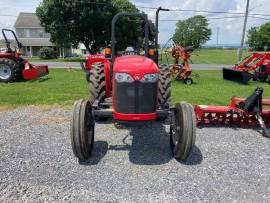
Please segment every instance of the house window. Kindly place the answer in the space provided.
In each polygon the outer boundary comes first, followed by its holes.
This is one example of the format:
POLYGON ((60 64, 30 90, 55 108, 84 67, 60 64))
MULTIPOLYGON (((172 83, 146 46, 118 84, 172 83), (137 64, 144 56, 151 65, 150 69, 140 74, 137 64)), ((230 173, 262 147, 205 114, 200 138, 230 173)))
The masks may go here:
POLYGON ((16 31, 19 38, 50 38, 50 34, 45 32, 44 29, 40 28, 16 28, 16 31))
POLYGON ((30 38, 31 36, 30 37, 31 32, 30 34, 30 29, 24 28, 22 29, 18 29, 17 32, 18 32, 18 36, 21 38, 30 38))
POLYGON ((31 29, 24 28, 23 34, 24 38, 30 38, 31 36, 31 34, 29 33, 31 33, 30 30, 31 29))
POLYGON ((40 38, 44 38, 44 32, 41 30, 39 30, 39 36, 40 38))

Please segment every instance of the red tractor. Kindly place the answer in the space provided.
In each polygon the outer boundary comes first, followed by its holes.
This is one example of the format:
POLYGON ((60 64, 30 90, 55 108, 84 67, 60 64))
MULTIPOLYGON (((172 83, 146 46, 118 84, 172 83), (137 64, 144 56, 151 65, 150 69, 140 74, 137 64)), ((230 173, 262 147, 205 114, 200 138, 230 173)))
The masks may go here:
POLYGON ((21 59, 21 55, 19 51, 22 47, 22 45, 18 40, 13 30, 6 29, 2 29, 2 34, 3 34, 6 45, 6 50, 1 52, 0 53, 0 82, 13 82, 18 80, 22 78, 22 79, 29 80, 35 79, 48 74, 49 73, 47 65, 33 65, 31 64, 26 60, 22 58, 21 59), (11 42, 8 39, 6 35, 7 32, 9 32, 13 35, 15 40, 17 44, 17 49, 16 47, 13 51, 10 47, 11 42))
MULTIPOLYGON (((136 13, 120 13, 115 15, 112 21, 111 52, 107 49, 105 55, 110 57, 103 57, 99 55, 89 58, 84 69, 86 70, 89 83, 89 90, 90 96, 89 100, 82 100, 76 101, 74 105, 71 126, 71 141, 74 154, 79 160, 86 160, 91 156, 91 152, 94 144, 95 120, 100 120, 106 118, 112 118, 116 121, 143 123, 143 122, 169 118, 170 124, 170 142, 172 153, 177 160, 186 161, 191 154, 195 143, 196 129, 196 119, 193 107, 191 104, 185 102, 177 103, 173 107, 171 103, 171 75, 169 66, 165 65, 158 66, 156 55, 157 47, 153 48, 149 48, 149 22, 146 14, 136 13), (120 56, 116 54, 115 24, 120 17, 140 17, 144 23, 144 55, 140 55, 135 51, 130 51, 122 52, 120 56)), ((156 36, 158 31, 156 26, 156 36)))
POLYGON ((235 65, 232 69, 224 68, 223 69, 223 79, 232 81, 244 84, 248 84, 248 83, 251 78, 254 80, 262 82, 268 82, 270 85, 270 53, 253 53, 253 54, 243 59, 240 63, 235 65))

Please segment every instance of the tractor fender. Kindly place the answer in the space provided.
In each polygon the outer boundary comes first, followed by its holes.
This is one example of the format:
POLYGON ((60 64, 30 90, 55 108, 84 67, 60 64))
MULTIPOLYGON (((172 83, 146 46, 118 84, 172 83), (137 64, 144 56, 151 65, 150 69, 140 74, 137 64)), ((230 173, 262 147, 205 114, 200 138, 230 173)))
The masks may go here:
POLYGON ((111 95, 110 96, 111 88, 111 76, 110 72, 111 62, 109 60, 105 60, 103 64, 104 64, 104 69, 105 81, 106 85, 105 87, 106 93, 106 97, 110 97, 111 95))
POLYGON ((108 59, 104 57, 106 56, 102 54, 93 54, 95 55, 90 55, 86 56, 85 65, 85 69, 89 71, 90 70, 91 70, 93 64, 96 63, 100 62, 104 64, 105 61, 108 61, 108 59))
POLYGON ((82 62, 81 65, 82 69, 86 72, 86 77, 88 80, 89 76, 89 72, 92 68, 92 65, 95 63, 102 63, 104 67, 105 82, 106 84, 105 88, 106 90, 106 97, 109 97, 110 95, 111 85, 110 74, 110 70, 111 62, 104 56, 106 55, 100 54, 96 54, 92 55, 88 55, 86 58, 85 63, 85 67, 82 62))

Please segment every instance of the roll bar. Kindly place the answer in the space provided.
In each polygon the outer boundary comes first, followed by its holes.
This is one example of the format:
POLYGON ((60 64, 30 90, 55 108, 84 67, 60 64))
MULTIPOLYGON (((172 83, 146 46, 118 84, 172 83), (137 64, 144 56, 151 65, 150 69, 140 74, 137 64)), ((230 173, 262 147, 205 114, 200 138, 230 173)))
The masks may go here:
POLYGON ((22 44, 19 42, 17 37, 14 31, 10 29, 2 29, 2 34, 5 40, 5 42, 8 49, 10 47, 8 47, 10 43, 10 42, 7 37, 6 34, 6 32, 11 32, 13 35, 16 41, 17 45, 19 49, 22 48, 22 44))
POLYGON ((140 13, 118 13, 113 17, 112 24, 111 40, 112 56, 112 61, 114 61, 115 57, 115 47, 116 43, 115 34, 115 26, 117 21, 120 17, 127 16, 136 16, 142 18, 145 22, 144 31, 145 29, 145 56, 148 57, 149 53, 149 24, 148 19, 146 14, 140 13))
POLYGON ((154 61, 155 59, 156 64, 158 64, 158 59, 159 55, 158 50, 159 49, 158 44, 158 36, 159 32, 158 28, 159 20, 159 12, 162 11, 170 11, 170 9, 165 9, 161 7, 159 7, 156 11, 156 17, 155 24, 156 28, 155 39, 155 56, 154 61))

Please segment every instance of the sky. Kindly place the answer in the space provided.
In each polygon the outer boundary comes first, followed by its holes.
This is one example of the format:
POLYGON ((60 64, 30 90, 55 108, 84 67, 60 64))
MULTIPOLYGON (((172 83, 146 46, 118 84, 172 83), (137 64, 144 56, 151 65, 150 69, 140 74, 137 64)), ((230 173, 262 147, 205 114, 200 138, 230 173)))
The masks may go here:
MULTIPOLYGON (((159 43, 166 43, 172 36, 175 30, 175 25, 176 21, 161 21, 164 20, 184 20, 192 16, 200 14, 206 16, 209 20, 209 27, 211 28, 212 32, 211 40, 206 43, 212 45, 217 44, 226 44, 235 45, 240 44, 244 18, 243 15, 223 14, 214 14, 195 12, 172 11, 170 12, 160 12, 159 33, 159 43), (232 16, 235 18, 230 18, 232 16)), ((163 8, 178 9, 200 10, 215 11, 236 12, 245 13, 246 0, 129 0, 139 7, 157 7, 162 6, 163 8)), ((35 12, 35 8, 40 4, 41 0, 0 0, 0 28, 12 28, 19 12, 35 12)), ((270 8, 269 0, 250 0, 249 12, 252 14, 264 14, 268 15, 270 8)), ((253 26, 259 26, 264 23, 270 21, 270 13, 269 16, 256 16, 261 18, 248 17, 247 30, 253 26)), ((148 16, 154 23, 155 17, 155 9, 138 8, 148 14, 148 16)))

